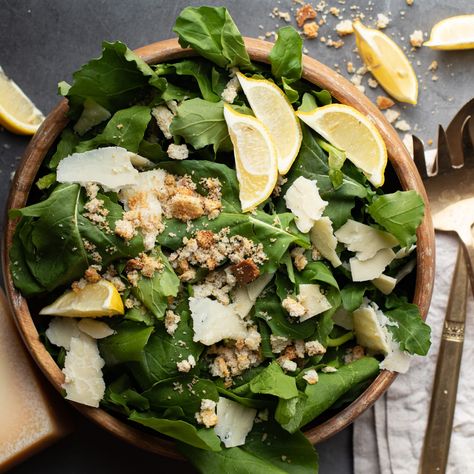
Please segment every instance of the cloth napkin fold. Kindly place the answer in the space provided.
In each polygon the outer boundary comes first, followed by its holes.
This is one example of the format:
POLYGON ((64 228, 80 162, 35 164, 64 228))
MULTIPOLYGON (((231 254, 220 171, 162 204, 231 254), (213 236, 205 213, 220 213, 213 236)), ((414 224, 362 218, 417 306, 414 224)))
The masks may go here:
MULTIPOLYGON (((432 345, 427 357, 414 357, 408 374, 400 374, 386 393, 377 401, 375 405, 355 421, 353 434, 354 474, 417 474, 428 416, 437 357, 451 282, 457 254, 457 240, 450 235, 436 234, 436 270, 433 297, 427 321, 432 329, 432 345)), ((463 354, 447 471, 448 474, 466 474, 474 471, 474 378, 471 365, 474 361, 474 299, 469 291, 463 354)))

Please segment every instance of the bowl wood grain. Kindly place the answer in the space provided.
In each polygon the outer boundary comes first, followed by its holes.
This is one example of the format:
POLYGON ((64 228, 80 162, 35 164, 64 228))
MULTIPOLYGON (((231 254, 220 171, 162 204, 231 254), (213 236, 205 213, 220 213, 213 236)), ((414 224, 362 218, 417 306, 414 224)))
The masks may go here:
MULTIPOLYGON (((370 118, 376 125, 386 143, 389 158, 403 189, 414 189, 423 197, 426 207, 425 217, 418 230, 416 283, 413 302, 419 306, 422 316, 426 318, 432 294, 434 274, 434 233, 426 194, 420 177, 409 154, 396 132, 376 107, 356 87, 332 69, 305 55, 303 78, 314 84, 327 90, 340 102, 354 107, 370 118)), ((48 116, 28 146, 14 178, 7 205, 7 209, 24 207, 38 170, 46 154, 68 122, 66 115, 68 108, 67 100, 62 100, 48 116)), ((8 253, 11 246, 16 223, 16 219, 9 219, 5 231, 3 253, 3 267, 6 290, 20 333, 35 361, 56 389, 60 391, 64 376, 40 340, 26 300, 15 288, 12 281, 8 253)), ((361 396, 347 407, 320 425, 309 425, 304 432, 308 439, 314 444, 324 441, 349 425, 384 393, 396 377, 394 373, 383 370, 361 396)), ((102 410, 72 403, 80 412, 121 439, 148 451, 176 459, 182 459, 171 440, 139 430, 102 410)), ((176 39, 168 39, 135 50, 147 63, 154 64, 194 56, 194 52, 188 49, 182 49, 176 39)), ((269 63, 268 56, 273 45, 267 42, 245 37, 245 43, 251 59, 258 62, 269 63)))

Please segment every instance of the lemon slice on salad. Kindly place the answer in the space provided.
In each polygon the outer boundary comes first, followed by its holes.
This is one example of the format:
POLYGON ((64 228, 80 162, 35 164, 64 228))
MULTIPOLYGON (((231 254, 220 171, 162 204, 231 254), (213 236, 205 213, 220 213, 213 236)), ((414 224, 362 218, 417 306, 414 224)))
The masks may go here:
POLYGON ((282 90, 272 82, 264 79, 258 79, 248 78, 240 73, 236 73, 245 95, 255 115, 267 128, 275 144, 278 158, 278 170, 281 175, 286 174, 295 160, 299 151, 302 139, 302 133, 300 125, 295 115, 293 108, 282 90))
POLYGON ((333 145, 345 152, 348 159, 364 172, 370 182, 377 187, 381 186, 384 182, 384 173, 387 163, 387 152, 385 144, 380 134, 372 122, 365 116, 352 107, 340 104, 330 104, 316 109, 310 112, 297 112, 297 116, 305 123, 333 145))
POLYGON ((99 317, 120 315, 124 314, 124 307, 120 295, 114 285, 110 282, 106 280, 101 280, 95 283, 89 283, 80 289, 67 291, 50 305, 45 307, 40 312, 41 315, 53 315, 69 317, 80 317, 84 318, 89 317, 99 317))
POLYGON ((423 45, 438 50, 446 50, 469 49, 474 48, 474 15, 461 15, 447 18, 435 24, 431 30, 430 39, 423 45))
POLYGON ((14 133, 25 135, 33 135, 37 130, 45 118, 42 113, 34 105, 31 101, 18 86, 17 84, 7 77, 2 68, 0 66, 0 124, 8 130, 14 133))
POLYGON ((400 101, 412 104, 416 104, 418 95, 418 81, 412 66, 404 53, 396 43, 385 34, 378 30, 367 28, 359 21, 355 21, 353 24, 356 40, 356 44, 360 55, 366 65, 375 78, 388 94, 400 101))
POLYGON ((226 104, 224 110, 224 115, 234 149, 237 176, 239 183, 242 212, 248 212, 264 201, 270 196, 277 182, 278 175, 277 154, 276 148, 268 130, 259 120, 252 116, 239 113, 226 104))

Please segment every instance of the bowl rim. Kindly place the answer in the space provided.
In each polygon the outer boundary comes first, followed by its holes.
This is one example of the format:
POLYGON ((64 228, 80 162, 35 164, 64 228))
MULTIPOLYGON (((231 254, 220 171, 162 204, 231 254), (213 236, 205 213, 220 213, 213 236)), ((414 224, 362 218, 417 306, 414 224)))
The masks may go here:
MULTIPOLYGON (((413 302, 419 306, 422 317, 426 319, 433 289, 435 249, 434 233, 426 191, 412 159, 397 133, 376 106, 351 83, 332 69, 307 55, 303 55, 303 78, 316 85, 327 90, 341 103, 353 106, 368 117, 375 124, 385 141, 389 158, 403 189, 414 189, 421 195, 425 203, 425 216, 417 232, 417 261, 416 282, 413 302)), ((2 253, 3 272, 6 291, 16 324, 24 342, 36 363, 56 389, 60 392, 64 377, 61 371, 40 340, 26 300, 13 285, 8 255, 18 219, 10 219, 7 214, 2 253)), ((40 128, 30 141, 17 170, 11 186, 7 203, 7 210, 24 207, 37 172, 46 154, 68 122, 66 115, 68 108, 67 100, 63 99, 48 115, 40 128)), ((176 450, 174 441, 160 436, 149 434, 124 422, 100 408, 92 408, 73 402, 69 402, 81 413, 119 438, 138 447, 163 456, 181 460, 185 458, 176 450)), ((396 378, 397 374, 383 370, 363 393, 348 406, 321 424, 307 428, 304 433, 313 444, 321 443, 349 425, 381 396, 396 378)), ((150 44, 134 51, 148 63, 154 64, 197 55, 193 50, 181 48, 176 37, 150 44)), ((256 62, 269 63, 269 53, 274 44, 263 40, 245 37, 244 42, 251 59, 256 62)))

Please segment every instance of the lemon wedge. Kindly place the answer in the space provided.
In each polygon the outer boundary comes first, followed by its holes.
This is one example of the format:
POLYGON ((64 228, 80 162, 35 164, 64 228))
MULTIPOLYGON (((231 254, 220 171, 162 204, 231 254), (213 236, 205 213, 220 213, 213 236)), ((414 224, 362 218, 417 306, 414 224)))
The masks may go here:
POLYGON ((332 104, 315 109, 310 112, 297 112, 297 116, 306 124, 317 132, 330 143, 345 152, 348 159, 362 170, 372 184, 377 187, 381 186, 384 182, 384 173, 387 162, 387 152, 385 144, 380 134, 372 122, 365 116, 352 107, 340 104, 332 104))
POLYGON ((413 104, 417 104, 418 90, 418 81, 412 66, 406 56, 397 44, 385 34, 378 30, 365 27, 360 21, 354 21, 353 26, 356 38, 356 44, 360 55, 366 65, 375 78, 387 93, 399 101, 413 104))
POLYGON ((239 183, 240 191, 239 195, 243 212, 250 211, 269 197, 277 183, 278 173, 277 151, 267 128, 255 117, 239 113, 226 104, 224 110, 224 115, 234 149, 237 176, 239 183))
POLYGON ((88 283, 81 289, 67 291, 50 305, 43 308, 40 312, 41 315, 58 315, 56 316, 91 318, 108 316, 112 316, 124 314, 124 307, 120 295, 114 285, 110 282, 106 280, 101 280, 96 283, 88 283))
POLYGON ((474 48, 474 14, 469 15, 463 15, 446 18, 434 25, 431 31, 430 38, 424 45, 437 50, 446 50, 469 49, 474 48))
POLYGON ((0 66, 0 124, 8 130, 14 133, 25 135, 33 135, 37 130, 45 118, 42 113, 37 109, 31 101, 17 85, 10 79, 6 75, 0 66))
POLYGON ((302 139, 302 133, 300 125, 295 115, 293 108, 282 90, 272 82, 264 79, 256 79, 248 78, 240 73, 236 73, 239 81, 252 110, 257 118, 266 126, 275 144, 278 158, 278 170, 281 175, 286 174, 297 157, 300 147, 302 139))

